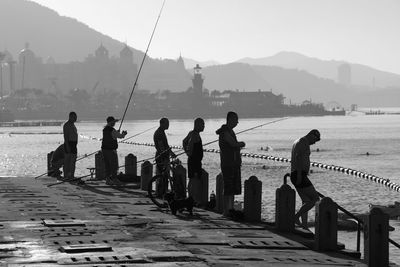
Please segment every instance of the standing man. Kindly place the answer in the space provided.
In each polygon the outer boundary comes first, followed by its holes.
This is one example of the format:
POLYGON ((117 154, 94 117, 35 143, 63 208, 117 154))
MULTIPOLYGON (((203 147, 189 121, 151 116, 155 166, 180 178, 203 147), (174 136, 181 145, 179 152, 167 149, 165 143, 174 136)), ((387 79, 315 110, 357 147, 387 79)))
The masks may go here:
MULTIPOLYGON (((159 128, 154 132, 153 139, 156 150, 155 158, 156 164, 156 174, 160 174, 165 173, 169 178, 170 161, 170 157, 177 157, 172 151, 168 143, 167 138, 165 134, 165 130, 169 129, 169 120, 165 117, 160 119, 159 124, 159 128)), ((157 191, 157 196, 163 196, 167 190, 168 184, 167 177, 164 178, 158 186, 157 191)))
POLYGON ((161 118, 159 122, 159 127, 155 132, 153 136, 153 140, 155 145, 156 150, 155 161, 156 159, 157 168, 156 172, 160 173, 162 172, 164 168, 169 168, 170 157, 176 157, 176 156, 172 151, 168 143, 168 141, 165 132, 169 127, 169 122, 168 118, 161 118))
POLYGON ((306 229, 308 229, 307 225, 308 217, 308 211, 314 207, 315 203, 319 200, 319 196, 313 185, 309 179, 308 175, 310 168, 310 145, 312 145, 319 141, 320 141, 320 133, 317 129, 312 129, 306 136, 302 137, 294 142, 292 149, 291 158, 291 181, 295 187, 302 201, 302 205, 298 212, 296 213, 295 218, 295 223, 301 226, 306 229), (300 216, 302 220, 300 224, 300 216))
POLYGON ((69 114, 69 118, 67 122, 65 122, 63 126, 64 144, 64 150, 65 154, 64 161, 64 166, 63 170, 65 179, 73 179, 75 172, 75 167, 77 155, 77 148, 78 138, 77 129, 74 123, 77 121, 77 114, 72 111, 69 114))
POLYGON ((104 128, 103 131, 102 145, 101 147, 104 160, 106 184, 111 185, 121 185, 121 182, 117 179, 118 167, 119 169, 118 156, 117 152, 118 144, 117 139, 126 137, 127 131, 122 131, 122 134, 118 129, 118 131, 114 128, 115 124, 118 120, 111 116, 106 118, 107 124, 104 128))
POLYGON ((222 125, 216 132, 219 136, 219 141, 221 165, 221 169, 223 177, 224 187, 223 212, 223 216, 229 216, 234 204, 234 195, 241 195, 241 160, 240 149, 245 147, 245 143, 237 141, 236 135, 233 130, 238 124, 238 116, 235 112, 231 111, 227 113, 226 124, 222 125))
POLYGON ((203 149, 202 140, 199 132, 204 132, 205 124, 203 118, 196 118, 194 122, 194 126, 193 130, 189 132, 185 139, 183 141, 183 146, 188 158, 187 164, 188 168, 188 174, 189 182, 188 187, 189 195, 193 198, 196 203, 200 203, 201 199, 202 178, 202 169, 203 149))

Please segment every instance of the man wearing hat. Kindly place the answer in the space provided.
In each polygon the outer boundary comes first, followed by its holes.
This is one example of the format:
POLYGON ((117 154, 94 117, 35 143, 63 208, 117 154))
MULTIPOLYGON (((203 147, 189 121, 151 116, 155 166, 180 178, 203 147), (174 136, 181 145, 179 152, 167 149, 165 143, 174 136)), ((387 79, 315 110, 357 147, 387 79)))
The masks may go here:
POLYGON ((292 148, 291 159, 291 181, 295 187, 302 201, 302 205, 298 212, 296 213, 295 218, 295 223, 301 226, 306 229, 308 229, 307 224, 308 217, 307 214, 310 209, 314 207, 315 203, 319 200, 319 196, 313 185, 309 179, 308 175, 310 168, 310 145, 312 145, 319 141, 320 141, 320 133, 317 129, 313 129, 305 136, 295 141, 292 148), (302 220, 300 224, 300 216, 302 220))
POLYGON ((117 178, 117 174, 119 166, 118 159, 117 151, 118 145, 117 139, 126 137, 127 131, 123 131, 121 133, 114 128, 115 124, 118 120, 111 116, 106 119, 108 124, 104 127, 103 132, 102 145, 101 147, 104 160, 105 168, 106 184, 113 185, 120 185, 121 183, 117 178))

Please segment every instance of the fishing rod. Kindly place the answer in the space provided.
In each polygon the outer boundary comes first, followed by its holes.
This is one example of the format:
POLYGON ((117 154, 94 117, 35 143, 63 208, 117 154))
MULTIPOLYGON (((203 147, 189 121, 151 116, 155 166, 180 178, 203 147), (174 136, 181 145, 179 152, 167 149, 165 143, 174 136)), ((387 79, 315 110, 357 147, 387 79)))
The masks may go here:
MULTIPOLYGON (((129 137, 121 141, 118 141, 124 143, 125 141, 138 136, 155 128, 159 126, 155 126, 153 127, 152 127, 136 134, 129 137)), ((101 151, 102 150, 98 150, 89 154, 86 154, 80 158, 77 159, 76 162, 86 158, 101 151)), ((88 139, 101 141, 101 139, 100 138, 92 137, 88 136, 80 135, 82 138, 86 138, 88 139)), ((48 174, 48 171, 46 171, 46 172, 42 174, 35 177, 33 178, 36 179, 37 179, 44 176, 44 175, 48 174)), ((54 170, 49 170, 52 171, 54 170)))
MULTIPOLYGON (((238 135, 255 129, 258 128, 281 121, 289 119, 289 117, 286 117, 271 121, 243 130, 236 133, 238 135)), ((153 157, 155 161, 158 157, 169 151, 173 148, 179 150, 175 152, 178 152, 185 149, 181 146, 169 146, 171 147, 161 152, 157 157, 153 157)), ((154 144, 150 143, 141 143, 127 142, 127 144, 138 145, 150 146, 154 146, 154 144)), ((218 141, 220 139, 217 139, 202 145, 204 146, 202 147, 209 145, 218 141)), ((178 154, 175 156, 177 157, 185 153, 186 152, 182 152, 178 154)), ((204 148, 203 151, 207 152, 204 148)))
POLYGON ((47 185, 47 187, 50 187, 56 185, 63 184, 63 183, 76 181, 86 177, 90 176, 90 173, 89 175, 79 176, 81 177, 76 177, 74 178, 61 181, 47 185))
POLYGON ((146 58, 149 48, 151 43, 157 26, 166 0, 164 0, 162 5, 158 16, 154 27, 149 41, 144 55, 138 72, 129 97, 128 102, 126 106, 121 120, 120 125, 118 130, 121 130, 122 125, 128 108, 130 104, 131 98, 132 100, 133 93, 137 84, 138 80, 139 77, 146 58))
POLYGON ((150 128, 136 134, 126 138, 118 142, 123 143, 130 139, 142 134, 147 132, 158 127, 159 126, 154 126, 150 128))

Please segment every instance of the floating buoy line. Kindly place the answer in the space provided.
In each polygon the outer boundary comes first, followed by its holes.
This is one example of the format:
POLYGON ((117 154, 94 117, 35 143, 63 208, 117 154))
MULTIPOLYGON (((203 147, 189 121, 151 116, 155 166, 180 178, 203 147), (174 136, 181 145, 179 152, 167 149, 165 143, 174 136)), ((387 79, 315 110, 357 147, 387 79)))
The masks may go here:
MULTIPOLYGON (((400 192, 400 185, 396 183, 392 182, 388 179, 349 168, 333 165, 325 164, 317 162, 310 162, 311 166, 327 170, 333 171, 340 172, 347 175, 354 176, 360 178, 380 184, 391 189, 395 191, 400 192)), ((278 162, 289 163, 292 161, 287 158, 268 155, 263 154, 247 153, 240 153, 242 157, 260 159, 264 160, 268 160, 278 162)), ((154 147, 154 143, 150 143, 128 142, 123 140, 118 142, 131 145, 142 146, 154 147)), ((204 148, 203 151, 210 153, 220 153, 219 149, 208 148, 204 148)), ((100 138, 85 136, 81 135, 81 137, 87 139, 100 141, 100 138)), ((169 146, 173 149, 183 150, 183 147, 174 145, 175 146, 169 146)))

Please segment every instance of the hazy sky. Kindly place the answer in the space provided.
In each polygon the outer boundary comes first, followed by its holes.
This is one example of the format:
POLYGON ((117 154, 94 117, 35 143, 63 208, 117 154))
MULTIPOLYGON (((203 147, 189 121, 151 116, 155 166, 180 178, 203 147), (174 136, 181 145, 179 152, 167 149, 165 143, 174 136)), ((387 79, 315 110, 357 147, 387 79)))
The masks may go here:
MULTIPOLYGON (((400 74, 400 0, 167 0, 149 52, 150 57, 177 58, 181 52, 183 56, 201 61, 212 60, 227 63, 246 57, 266 57, 282 51, 292 51, 323 59, 332 59, 364 64, 383 70, 400 74)), ((55 10, 61 15, 75 18, 91 27, 120 41, 126 41, 131 46, 144 51, 146 47, 163 0, 33 0, 36 2, 55 10)))

